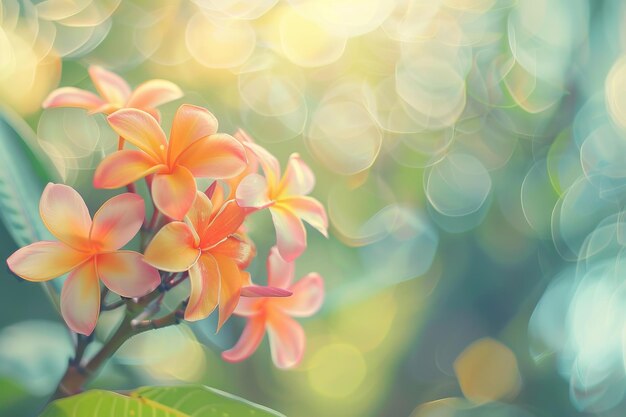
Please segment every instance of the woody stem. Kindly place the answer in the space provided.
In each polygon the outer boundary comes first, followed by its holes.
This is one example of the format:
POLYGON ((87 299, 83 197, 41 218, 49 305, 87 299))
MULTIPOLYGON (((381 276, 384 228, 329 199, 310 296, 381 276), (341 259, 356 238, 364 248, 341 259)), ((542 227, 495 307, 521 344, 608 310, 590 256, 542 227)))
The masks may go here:
POLYGON ((99 372, 102 366, 127 340, 136 335, 152 329, 157 329, 177 324, 182 320, 187 301, 183 301, 174 311, 162 317, 149 320, 136 321, 137 317, 142 314, 148 305, 163 295, 163 288, 159 288, 148 295, 136 300, 126 299, 126 311, 124 317, 115 332, 96 354, 85 364, 81 366, 81 360, 86 346, 89 342, 90 337, 79 336, 77 344, 75 357, 69 361, 67 369, 50 401, 79 393, 87 382, 99 372))

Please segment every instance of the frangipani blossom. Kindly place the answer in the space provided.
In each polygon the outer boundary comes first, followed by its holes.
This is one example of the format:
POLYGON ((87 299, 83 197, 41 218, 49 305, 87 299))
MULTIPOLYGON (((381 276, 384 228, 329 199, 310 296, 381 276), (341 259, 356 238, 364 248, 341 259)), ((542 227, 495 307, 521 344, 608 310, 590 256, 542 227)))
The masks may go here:
POLYGON ((327 237, 328 220, 325 210, 319 201, 306 195, 312 191, 315 183, 315 177, 311 170, 301 159, 297 153, 291 154, 284 174, 281 179, 280 167, 276 158, 260 146, 246 141, 245 146, 254 152, 265 174, 265 178, 257 173, 252 173, 242 180, 236 191, 236 200, 241 207, 250 207, 259 209, 269 207, 275 228, 277 237, 276 245, 282 257, 287 261, 293 261, 302 254, 306 247, 306 230, 302 221, 304 220, 327 237))
POLYGON ((236 176, 245 169, 247 162, 244 147, 230 135, 217 133, 218 121, 208 110, 192 105, 183 105, 176 111, 168 142, 163 131, 154 117, 145 112, 135 109, 122 109, 110 115, 108 120, 112 128, 123 138, 139 148, 120 150, 106 157, 97 168, 94 177, 94 187, 112 189, 127 185, 141 178, 154 174, 151 186, 152 197, 157 208, 164 214, 176 220, 181 220, 191 207, 196 195, 196 186, 195 177, 207 177, 219 179, 236 176))
POLYGON ((249 175, 258 171, 258 161, 256 156, 246 145, 250 143, 254 143, 254 141, 243 129, 239 129, 234 133, 233 137, 241 143, 244 147, 248 164, 246 168, 241 173, 234 177, 230 178, 225 181, 229 188, 229 192, 227 199, 236 199, 236 190, 243 179, 249 175))
POLYGON ((215 207, 206 194, 198 191, 184 222, 177 221, 169 223, 159 230, 146 249, 145 254, 146 262, 161 270, 173 272, 189 271, 190 295, 184 317, 187 321, 195 321, 208 317, 219 304, 219 313, 218 330, 230 316, 237 305, 240 296, 261 296, 265 295, 284 296, 291 295, 288 291, 276 289, 252 286, 249 274, 241 270, 242 265, 248 263, 251 249, 245 241, 235 234, 245 219, 246 211, 238 206, 234 200, 226 201, 223 205, 215 207))
POLYGON ((285 369, 293 367, 299 363, 304 352, 305 344, 305 334, 300 324, 291 317, 309 317, 319 310, 324 298, 324 287, 322 277, 316 273, 310 273, 292 285, 295 271, 294 263, 285 261, 281 256, 277 248, 273 247, 267 260, 268 280, 268 285, 286 289, 292 292, 292 296, 287 298, 269 298, 241 299, 233 314, 246 317, 248 321, 239 340, 233 348, 222 353, 223 359, 230 362, 238 362, 244 360, 255 352, 262 340, 266 329, 269 336, 270 347, 273 361, 277 367, 285 369))
POLYGON ((91 113, 101 113, 110 114, 122 108, 136 108, 152 114, 155 118, 160 119, 160 115, 156 107, 184 96, 182 92, 178 86, 169 81, 158 79, 149 80, 141 84, 133 91, 123 78, 99 66, 91 65, 88 71, 94 85, 100 96, 85 90, 72 87, 63 87, 52 91, 43 103, 43 108, 66 107, 74 107, 86 109, 91 113))
POLYGON ((70 186, 49 183, 45 189, 40 200, 40 214, 45 225, 59 241, 42 241, 31 244, 18 250, 7 259, 8 266, 15 274, 26 280, 37 282, 46 281, 70 272, 61 292, 61 312, 69 327, 76 332, 87 335, 91 334, 96 324, 100 309, 100 280, 112 291, 124 297, 140 297, 154 290, 161 282, 158 271, 146 263, 140 253, 120 249, 132 239, 139 230, 144 220, 145 210, 142 198, 136 194, 126 193, 116 196, 105 202, 91 220, 88 209, 80 195, 70 186))

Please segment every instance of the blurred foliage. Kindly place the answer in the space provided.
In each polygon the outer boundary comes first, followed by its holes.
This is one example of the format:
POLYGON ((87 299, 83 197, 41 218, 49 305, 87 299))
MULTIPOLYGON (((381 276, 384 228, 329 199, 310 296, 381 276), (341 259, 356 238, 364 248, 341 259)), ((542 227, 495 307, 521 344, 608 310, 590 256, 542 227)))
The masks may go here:
MULTIPOLYGON (((622 416, 626 410, 624 269, 626 178, 626 94, 626 4, 620 0, 196 0, 190 1, 50 0, 0 0, 0 102, 5 109, 0 124, 0 180, 21 198, 2 198, 3 220, 23 200, 33 211, 31 189, 52 176, 78 188, 93 208, 112 194, 90 187, 94 168, 118 143, 103 117, 74 109, 39 110, 45 95, 58 85, 92 89, 85 68, 96 63, 122 74, 133 85, 152 78, 165 78, 183 86, 186 98, 162 107, 166 129, 182 100, 208 107, 217 116, 225 133, 242 127, 282 160, 298 151, 318 176, 314 195, 328 206, 332 237, 327 241, 311 233, 308 251, 297 264, 299 276, 314 270, 325 276, 328 298, 321 314, 304 322, 308 346, 302 366, 289 373, 272 368, 266 343, 244 364, 225 364, 218 353, 234 343, 243 323, 234 320, 215 336, 213 319, 169 331, 148 333, 124 346, 92 384, 97 389, 132 389, 139 385, 189 383, 208 384, 296 416, 571 416, 622 416)), ((28 358, 48 358, 47 345, 30 339, 0 345, 0 415, 31 415, 39 398, 55 389, 52 381, 38 390, 16 378, 14 369, 28 369, 33 379, 53 381, 58 371, 28 358)), ((39 286, 19 281, 3 273, 0 296, 2 334, 24 334, 44 320, 59 322, 39 286)), ((274 238, 269 218, 259 214, 250 230, 260 250, 250 272, 262 283, 261 265, 274 238)), ((10 223, 0 225, 0 253, 5 257, 23 243, 10 223)), ((115 312, 105 313, 96 337, 103 339, 115 323, 115 312)), ((59 346, 70 340, 62 334, 53 336, 59 346)))

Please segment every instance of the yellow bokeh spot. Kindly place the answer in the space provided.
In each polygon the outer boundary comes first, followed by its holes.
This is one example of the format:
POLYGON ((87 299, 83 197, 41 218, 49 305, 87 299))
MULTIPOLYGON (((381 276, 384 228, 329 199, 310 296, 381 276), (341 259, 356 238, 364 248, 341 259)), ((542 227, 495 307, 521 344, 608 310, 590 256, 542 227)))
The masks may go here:
POLYGON ((346 38, 342 36, 330 34, 326 29, 315 22, 307 19, 292 9, 286 8, 280 20, 279 26, 281 46, 284 54, 291 62, 304 67, 314 67, 326 65, 334 62, 340 58, 343 54, 346 46, 346 38))
POLYGON ((611 69, 606 79, 605 86, 605 96, 608 110, 613 120, 620 126, 626 129, 626 95, 622 94, 626 87, 626 56, 623 56, 619 59, 618 59, 611 69))
POLYGON ((186 33, 186 44, 192 56, 203 65, 210 68, 230 68, 237 67, 245 63, 252 54, 256 44, 256 33, 252 27, 247 21, 237 20, 222 20, 218 21, 209 19, 204 13, 198 12, 188 21, 186 33))
POLYGON ((485 338, 474 342, 465 349, 457 358, 454 363, 454 368, 462 391, 466 398, 478 404, 514 397, 519 391, 521 380, 515 355, 510 349, 501 343, 491 338, 485 338))
POLYGON ((321 395, 334 398, 343 398, 347 397, 357 390, 365 378, 367 371, 367 366, 361 352, 351 345, 345 344, 331 344, 323 347, 315 353, 310 362, 310 368, 308 372, 308 377, 311 387, 321 395))

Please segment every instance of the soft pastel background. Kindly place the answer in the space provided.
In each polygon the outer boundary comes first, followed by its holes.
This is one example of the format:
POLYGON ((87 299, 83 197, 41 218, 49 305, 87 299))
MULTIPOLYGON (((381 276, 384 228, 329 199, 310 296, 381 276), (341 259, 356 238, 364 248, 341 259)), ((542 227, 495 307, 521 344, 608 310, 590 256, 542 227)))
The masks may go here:
MULTIPOLYGON (((318 270, 326 279, 327 299, 321 313, 303 321, 308 339, 306 355, 299 368, 286 372, 273 368, 266 341, 249 361, 234 365, 222 362, 218 354, 236 341, 243 323, 235 318, 216 336, 215 320, 148 333, 125 345, 91 386, 122 390, 146 384, 199 382, 243 396, 292 416, 533 417, 624 416, 626 317, 625 265, 626 221, 622 212, 626 194, 626 8, 623 0, 203 0, 186 1, 56 0, 34 1, 0 0, 0 88, 1 124, 0 180, 22 193, 27 182, 62 181, 79 189, 94 209, 112 193, 90 188, 94 166, 117 144, 103 117, 72 109, 41 110, 41 102, 54 87, 71 85, 93 90, 85 68, 96 63, 119 73, 133 85, 154 77, 178 82, 187 95, 162 109, 166 126, 182 101, 203 105, 216 114, 225 133, 242 127, 284 162, 291 152, 300 152, 319 177, 314 195, 327 205, 331 224, 330 240, 309 232, 309 249, 297 264, 299 274, 318 270), (16 175, 13 166, 32 163, 32 178, 16 175)), ((66 364, 71 342, 42 286, 18 280, 3 269, 0 284, 0 416, 32 415, 52 391, 66 364)), ((251 232, 259 243, 260 255, 252 269, 263 282, 261 263, 275 237, 269 219, 256 215, 251 232)), ((0 258, 5 259, 21 242, 0 225, 0 258)), ((4 221, 10 221, 10 196, 0 195, 4 221)), ((97 337, 104 337, 115 315, 107 312, 97 337)))

